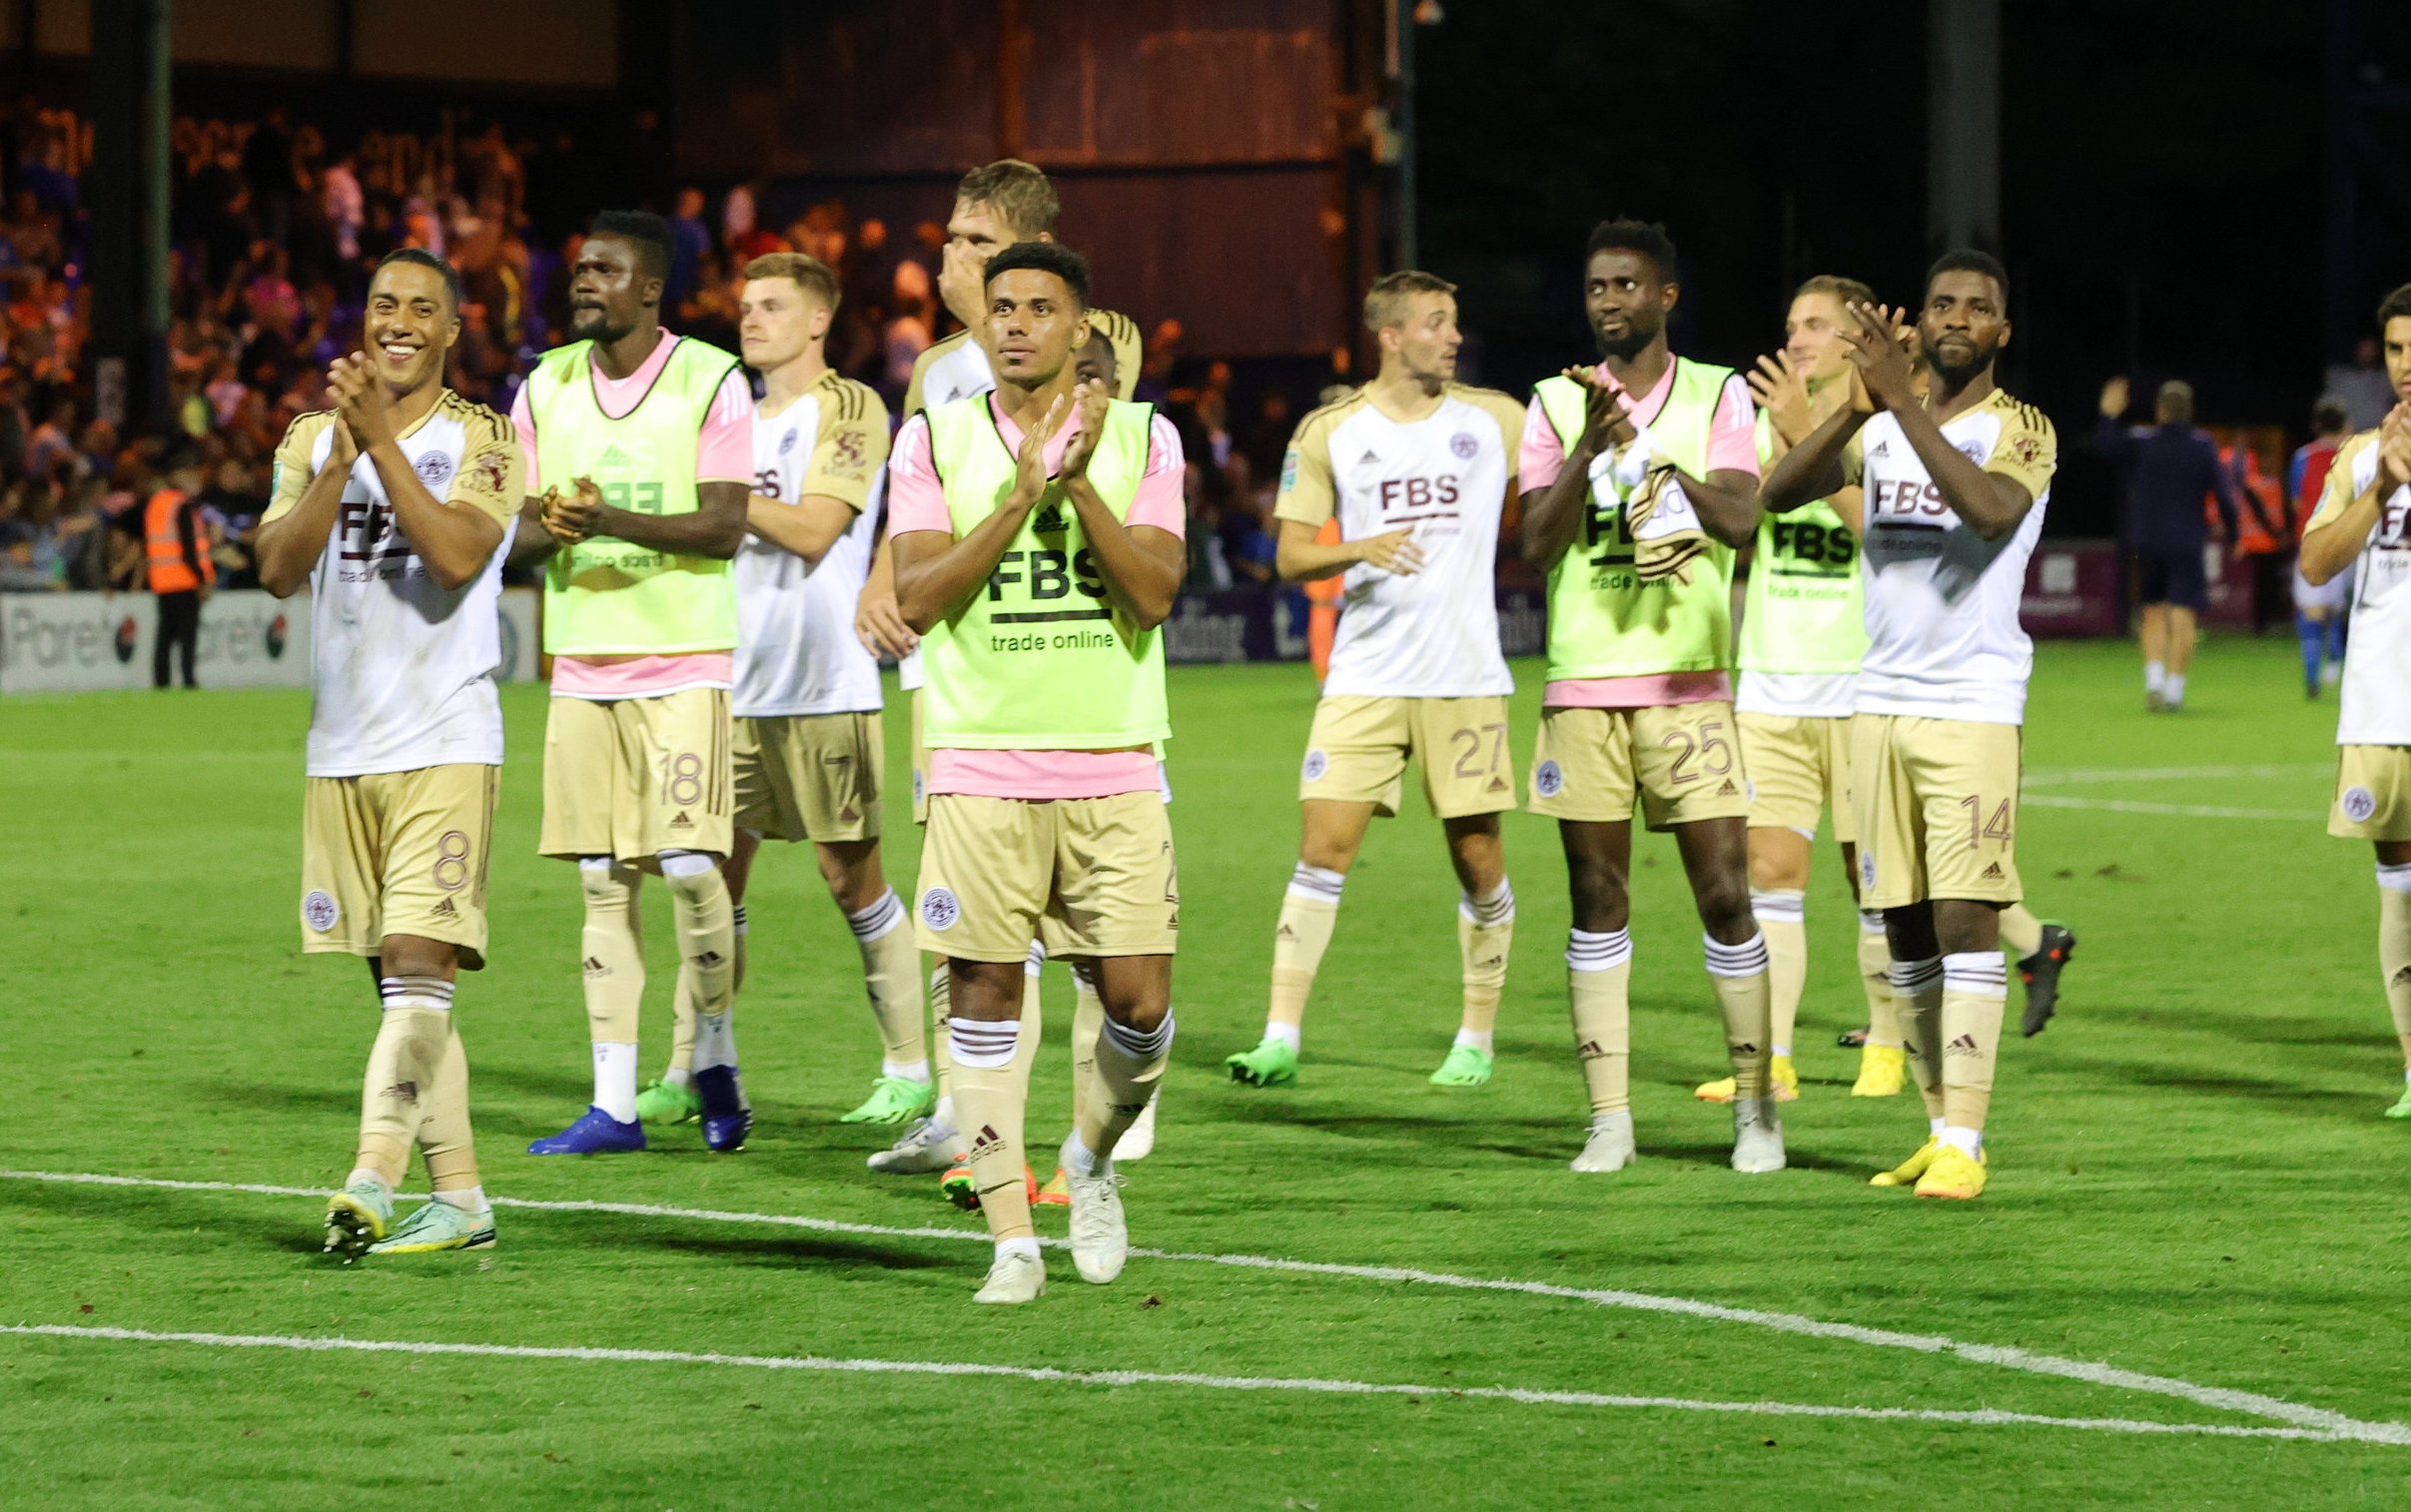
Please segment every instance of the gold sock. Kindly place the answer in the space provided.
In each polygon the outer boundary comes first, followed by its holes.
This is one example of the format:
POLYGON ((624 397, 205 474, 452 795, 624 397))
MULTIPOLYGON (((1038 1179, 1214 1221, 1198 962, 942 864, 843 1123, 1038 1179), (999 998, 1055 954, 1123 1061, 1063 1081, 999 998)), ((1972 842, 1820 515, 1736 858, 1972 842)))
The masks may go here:
POLYGON ((1116 1143, 1147 1107, 1166 1068, 1175 1032, 1174 1016, 1169 1012, 1152 1033, 1108 1021, 1103 1024, 1095 1049, 1091 1087, 1077 1125, 1081 1143, 1102 1160, 1109 1158, 1116 1143))
POLYGON ((1940 957, 1916 962, 1895 962, 1892 970, 1896 1020, 1903 1032, 1908 1067, 1920 1089, 1930 1120, 1945 1118, 1943 1070, 1944 1048, 1942 1031, 1943 969, 1940 957))
POLYGON ((681 953, 682 973, 692 972, 693 1007, 698 1016, 724 1015, 734 1003, 736 944, 732 898, 717 865, 676 876, 665 871, 664 879, 673 896, 676 933, 681 953))
POLYGON ((584 1001, 589 1020, 590 1038, 594 1043, 635 1044, 639 1039, 640 1006, 646 982, 639 897, 642 874, 635 866, 616 863, 597 865, 581 860, 579 874, 584 897, 584 920, 582 928, 584 1001))
POLYGON ((373 1171, 391 1187, 399 1185, 407 1171, 409 1155, 431 1099, 450 1030, 450 984, 438 978, 387 977, 381 982, 382 1015, 365 1073, 356 1167, 373 1171))
MULTIPOLYGON (((1020 1041, 999 1037, 1000 1026, 956 1019, 951 1029, 968 1037, 954 1048, 953 1095, 957 1120, 969 1151, 966 1157, 989 1229, 996 1240, 1034 1236, 1026 1180, 1027 1157, 1023 1146, 1027 1081, 1016 1069, 1020 1041)), ((1019 1040, 1034 1039, 1023 1025, 1019 1040)))
POLYGON ((1096 966, 1092 960, 1073 963, 1076 992, 1076 1003, 1072 1034, 1072 1048, 1074 1059, 1074 1128, 1081 1128, 1088 1109, 1099 1040, 1105 1020, 1104 1006, 1096 984, 1096 966))
POLYGON ((1999 916, 2001 937, 2012 964, 2033 955, 2041 946, 2041 921, 2021 903, 2015 903, 2002 910, 1999 916))
POLYGON ((1461 895, 1457 924, 1461 967, 1462 1001, 1460 1028, 1491 1043, 1507 973, 1515 917, 1514 894, 1503 877, 1488 897, 1480 900, 1461 895))
POLYGON ((1704 935, 1703 944, 1707 969, 1720 1006, 1738 1099, 1755 1100, 1765 1096, 1772 1039, 1772 1010, 1768 947, 1762 935, 1754 935, 1749 941, 1729 946, 1704 935))
POLYGON ((1769 1047, 1774 1054, 1791 1055, 1799 1010, 1805 991, 1808 957, 1805 923, 1805 894, 1802 890, 1769 890, 1751 892, 1752 908, 1767 945, 1769 965, 1770 1019, 1769 1047))
POLYGON ((1997 951, 1955 954, 1944 957, 1944 985, 1939 1016, 1943 1041, 1942 1060, 1946 1127, 1983 1132, 1989 1111, 2006 1005, 2006 962, 1997 951))
POLYGON ((1629 1110, 1630 1015, 1629 1010, 1630 942, 1627 930, 1598 933, 1576 930, 1569 933, 1568 983, 1572 1028, 1593 1117, 1629 1110))
POLYGON ((427 1102, 417 1135, 432 1191, 438 1192, 462 1190, 481 1184, 472 1139, 465 1050, 455 1028, 448 1034, 434 1080, 434 1092, 427 1102))
POLYGON ((953 1064, 950 1028, 950 976, 947 958, 931 957, 932 966, 928 978, 928 1005, 932 1067, 935 1091, 941 1102, 951 1096, 953 1064))
POLYGON ((2394 870, 2406 888, 2411 888, 2411 866, 2399 869, 2380 868, 2380 903, 2379 956, 2383 980, 2395 1029, 2403 1044, 2407 1065, 2411 1065, 2411 893, 2387 885, 2386 871, 2394 870))
POLYGON ((867 997, 881 1038, 884 1065, 907 1066, 927 1061, 923 1028, 924 1007, 920 997, 919 956, 902 902, 891 888, 859 913, 847 916, 861 957, 867 997))
POLYGON ((1897 1050, 1903 1046, 1904 1036, 1891 982, 1889 941, 1881 913, 1861 912, 1857 959, 1868 1006, 1869 1023, 1868 1044, 1897 1050))
POLYGON ((1334 930, 1343 874, 1309 866, 1299 863, 1283 898, 1275 937, 1267 1022, 1294 1027, 1300 1025, 1310 991, 1334 930))

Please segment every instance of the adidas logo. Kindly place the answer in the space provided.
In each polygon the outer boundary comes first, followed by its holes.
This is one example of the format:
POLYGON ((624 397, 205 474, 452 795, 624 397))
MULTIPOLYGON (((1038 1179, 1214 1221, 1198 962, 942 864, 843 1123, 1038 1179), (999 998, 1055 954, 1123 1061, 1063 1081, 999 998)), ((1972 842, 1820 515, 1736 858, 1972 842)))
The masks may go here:
POLYGON ((671 828, 692 828, 692 823, 687 813, 681 809, 669 824, 671 828))
POLYGON ((1716 796, 1722 797, 1737 796, 1740 791, 1729 776, 1722 784, 1718 791, 1716 796))
POLYGON ((1508 791, 1508 785, 1503 777, 1494 775, 1488 785, 1487 791, 1493 793, 1508 791))
POLYGON ((2390 985, 2403 985, 2411 982, 2411 966, 2407 966, 2394 973, 2390 985))
POLYGON ((1473 963, 1475 969, 1480 970, 1504 965, 1504 955, 1493 955, 1486 958, 1478 960, 1473 963))
POLYGON ((1358 466, 1378 465, 1381 459, 1377 451, 1368 449, 1359 460, 1358 466))
POLYGON ((418 1090, 415 1081, 405 1081, 391 1086, 385 1090, 382 1096, 387 1099, 414 1104, 418 1098, 418 1090))
POLYGON ((693 958, 695 966, 703 970, 712 970, 718 968, 723 962, 723 957, 716 951, 706 950, 693 958))
POLYGON ((840 816, 841 822, 849 823, 858 822, 861 817, 857 809, 849 802, 841 811, 840 816))
POLYGON ((1971 1056, 1979 1054, 1979 1047, 1976 1040, 1972 1034, 1964 1034, 1950 1042, 1946 1047, 1946 1055, 1964 1055, 1971 1056))
POLYGON ((432 917, 451 919, 457 919, 457 912, 453 900, 448 897, 439 901, 435 908, 430 911, 432 917))
POLYGON ((1065 517, 1060 504, 1049 503, 1040 510, 1033 520, 1032 527, 1035 531, 1042 533, 1062 532, 1066 529, 1065 517))
POLYGON ((1578 1060, 1587 1060, 1600 1058, 1607 1053, 1598 1042, 1586 1040, 1577 1045, 1578 1060))
POLYGON ((1989 865, 1981 875, 1980 880, 1991 881, 1998 881, 2005 880, 2005 874, 2000 864, 1997 862, 1989 865))
POLYGON ((1751 1056, 1758 1053, 1758 1048, 1753 1044, 1744 1043, 1729 1045, 1729 1055, 1751 1056))
POLYGON ((607 446, 605 451, 597 461, 597 466, 627 466, 630 459, 615 443, 607 446))
POLYGON ((1278 926, 1276 933, 1276 940, 1292 940, 1296 938, 1294 930, 1284 922, 1278 926))
POLYGON ((979 1133, 971 1142, 966 1158, 968 1162, 976 1162, 984 1152, 993 1150, 1001 1145, 1001 1138, 991 1126, 983 1126, 979 1133))
POLYGON ((610 969, 597 958, 590 956, 583 961, 583 972, 586 977, 591 978, 607 977, 611 974, 610 969))
POLYGON ((1883 457, 1888 456, 1888 440, 1880 440, 1867 454, 1872 457, 1883 457))

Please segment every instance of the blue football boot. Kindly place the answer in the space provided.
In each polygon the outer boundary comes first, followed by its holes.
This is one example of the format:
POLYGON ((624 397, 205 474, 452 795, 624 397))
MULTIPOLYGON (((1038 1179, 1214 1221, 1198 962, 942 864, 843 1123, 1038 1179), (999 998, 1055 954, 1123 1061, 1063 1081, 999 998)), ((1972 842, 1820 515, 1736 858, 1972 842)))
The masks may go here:
POLYGON ((605 1153, 639 1151, 646 1149, 646 1139, 640 1122, 619 1123, 598 1107, 590 1106, 584 1115, 558 1134, 533 1141, 527 1151, 533 1155, 605 1153))
POLYGON ((734 1152, 742 1149, 752 1125, 752 1115, 744 1099, 736 1070, 732 1067, 715 1067, 693 1072, 692 1084, 701 1100, 701 1122, 707 1148, 716 1152, 734 1152))

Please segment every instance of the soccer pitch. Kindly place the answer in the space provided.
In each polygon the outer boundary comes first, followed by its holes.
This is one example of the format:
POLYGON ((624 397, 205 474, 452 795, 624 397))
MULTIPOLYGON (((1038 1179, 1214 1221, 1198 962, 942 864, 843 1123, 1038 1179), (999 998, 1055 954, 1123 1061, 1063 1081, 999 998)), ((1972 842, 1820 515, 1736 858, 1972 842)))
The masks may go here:
MULTIPOLYGON (((885 1136, 837 1127, 878 1062, 852 941, 800 848, 766 851, 749 897, 751 965, 736 1024, 758 1127, 743 1154, 708 1157, 690 1127, 636 1156, 531 1159, 523 1146, 578 1113, 589 1089, 572 870, 535 857, 542 690, 513 686, 491 891, 493 965, 459 994, 485 1183, 500 1205, 495 1249, 338 1265, 319 1256, 323 1194, 349 1167, 374 1001, 362 967, 298 951, 303 694, 102 695, 0 702, 0 981, 12 1057, 0 1189, 0 1501, 49 1508, 447 1504, 585 1507, 1663 1506, 1760 1497, 1810 1507, 2373 1506, 2411 1504, 2410 1127, 2379 1119, 2400 1081, 2375 966, 2369 848, 2324 836, 2335 705, 2303 703, 2290 638, 2209 643, 2183 717, 2146 718, 2129 649, 2046 645, 2035 669, 2019 862, 2033 907, 2082 937, 2050 1032, 2004 1046, 1988 1193, 1956 1204, 1865 1185, 1924 1137, 1917 1096, 1854 1102, 1836 1032, 1861 1022, 1848 898, 1830 844, 1819 848, 1788 1172, 1747 1178, 1727 1170, 1728 1115, 1689 1096, 1725 1066, 1698 930, 1669 837, 1635 843, 1634 1099, 1642 1158, 1621 1176, 1573 1176, 1586 1111, 1565 1018, 1565 877, 1550 824, 1509 815, 1506 846, 1520 914, 1493 1084, 1469 1093, 1426 1087, 1456 1022, 1455 894, 1436 825, 1417 815, 1374 827, 1309 1010, 1299 1085, 1261 1093, 1224 1082, 1219 1061, 1260 1031, 1272 924, 1296 843, 1294 782, 1314 689, 1302 666, 1176 669, 1172 761, 1186 936, 1157 1153, 1127 1170, 1133 1258, 1119 1283, 1092 1288, 1053 1250, 1049 1295, 1023 1309, 975 1308, 986 1235, 926 1178, 877 1177, 861 1161, 885 1136)), ((1030 1137, 1043 1161, 1069 1119, 1070 979, 1052 967, 1030 1137)), ((668 1051, 669 899, 654 886, 645 1076, 668 1051)), ((889 873, 903 891, 915 872, 900 711, 890 721, 889 873)), ((1528 764, 1540 677, 1522 663, 1514 747, 1528 764)))

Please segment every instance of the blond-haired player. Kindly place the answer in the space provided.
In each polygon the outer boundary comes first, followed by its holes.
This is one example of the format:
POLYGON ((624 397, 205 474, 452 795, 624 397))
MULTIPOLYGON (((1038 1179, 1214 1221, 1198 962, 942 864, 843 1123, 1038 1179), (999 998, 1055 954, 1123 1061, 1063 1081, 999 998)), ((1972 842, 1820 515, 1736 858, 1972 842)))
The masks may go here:
MULTIPOLYGON (((1061 210, 1060 198, 1042 170, 1020 159, 1004 159, 975 168, 961 179, 949 218, 939 283, 940 300, 964 329, 926 349, 915 362, 902 410, 906 422, 936 405, 992 391, 997 387, 993 356, 980 340, 988 325, 984 269, 995 253, 1024 242, 1053 242, 1061 210)), ((953 1116, 946 960, 937 957, 928 981, 937 1100, 931 1115, 908 1130, 892 1146, 869 1157, 871 1168, 890 1173, 945 1172, 959 1201, 970 1191, 963 1140, 953 1116)), ((927 759, 920 735, 922 670, 915 636, 897 608, 892 557, 882 541, 857 610, 856 631, 872 649, 898 658, 900 687, 912 694, 913 818, 926 823, 927 759)), ((1140 329, 1129 317, 1102 309, 1088 312, 1092 346, 1102 336, 1111 354, 1109 393, 1127 402, 1135 391, 1143 359, 1140 329)), ((1046 948, 1033 940, 1029 959, 1024 1072, 1039 1040, 1041 998, 1038 979, 1046 948)), ((1075 973, 1080 988, 1074 1028, 1076 1053, 1094 1045, 1104 1018, 1087 978, 1075 973)), ((1122 1144, 1121 1159, 1140 1159, 1153 1148, 1155 1110, 1153 1103, 1122 1144)), ((1060 1173, 1040 1199, 1060 1203, 1068 1200, 1060 1173)))
POLYGON ((2359 569, 2351 606, 2352 630, 2344 661, 2338 725, 2339 767, 2329 834, 2373 842, 2380 909, 2378 951, 2382 980, 2405 1059, 2405 1089, 2385 1117, 2411 1120, 2411 701, 2404 692, 2411 684, 2411 284, 2390 293, 2377 312, 2387 376, 2399 399, 2379 427, 2353 435, 2335 455, 2316 511, 2305 529, 2300 552, 2301 575, 2314 587, 2359 569))
POLYGON ((335 408, 299 416, 278 448, 272 498, 257 539, 262 583, 281 598, 312 587, 313 712, 308 742, 302 922, 304 951, 367 957, 383 1009, 367 1069, 355 1167, 326 1210, 326 1249, 344 1254, 426 1252, 491 1244, 495 1226, 478 1174, 471 1134, 465 1055, 451 1013, 456 973, 484 965, 487 859, 504 732, 493 678, 500 662, 498 595, 505 540, 522 494, 520 458, 509 421, 443 386, 444 360, 460 334, 458 284, 451 269, 425 252, 405 249, 387 256, 372 278, 363 320, 367 350, 339 359, 328 378, 335 408), (414 1145, 421 1151, 434 1198, 393 1229, 393 1200, 414 1145))
MULTIPOLYGON (((841 295, 834 272, 815 258, 783 251, 755 259, 745 267, 739 326, 743 359, 764 380, 753 428, 755 469, 746 540, 734 561, 740 631, 733 672, 734 846, 726 867, 737 939, 735 984, 745 976, 746 887, 762 839, 812 843, 822 879, 855 937, 884 1056, 869 1098, 839 1122, 893 1126, 928 1113, 932 1100, 917 956, 904 906, 884 877, 880 855, 884 753, 878 664, 850 626, 874 547, 889 436, 885 406, 872 389, 829 369, 824 341, 841 295)), ((682 969, 676 1002, 678 1035, 668 1073, 639 1097, 640 1117, 677 1122, 701 1113, 687 1073, 695 1023, 694 972, 682 969)))
POLYGON ((1276 507, 1278 573, 1288 581, 1344 576, 1344 606, 1300 771, 1301 845, 1276 924, 1268 1017, 1261 1042, 1224 1062, 1233 1080, 1264 1088, 1295 1080, 1304 1008, 1336 921, 1342 887, 1374 817, 1398 812, 1409 760, 1420 765, 1424 795, 1441 824, 1461 891, 1457 912, 1462 994, 1460 1028, 1432 1084, 1474 1088, 1493 1075, 1493 1035, 1513 931, 1514 901, 1505 868, 1498 814, 1516 807, 1506 701, 1514 687, 1500 645, 1494 595, 1496 545, 1514 493, 1521 408, 1508 394, 1454 382, 1460 341, 1454 285, 1428 273, 1404 270, 1378 279, 1363 298, 1363 321, 1379 347, 1379 370, 1367 385, 1303 418, 1286 450, 1276 507), (1317 533, 1336 517, 1340 539, 1322 544, 1317 533))
POLYGON ((2051 422, 1996 385, 1994 361, 2009 337, 2006 271, 1987 253, 1948 253, 1930 271, 1915 323, 1933 377, 1922 400, 1891 313, 1854 303, 1845 330, 1856 386, 1853 402, 1839 408, 1779 462, 1761 487, 1766 508, 1788 511, 1854 483, 1862 487, 1864 598, 1869 647, 1858 685, 1851 756, 1863 906, 1885 911, 1896 1000, 1930 1121, 1930 1136, 1906 1162, 1874 1178, 1880 1186, 1913 1183, 1921 1196, 1971 1198, 1983 1191, 1990 1166, 1983 1143, 2007 995, 2000 913, 2022 895, 2013 857, 2024 709, 2032 645, 2017 621, 2025 564, 2039 535, 2057 454, 2051 422))

